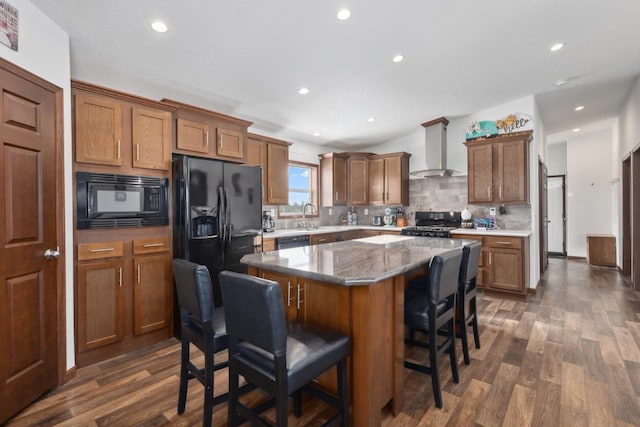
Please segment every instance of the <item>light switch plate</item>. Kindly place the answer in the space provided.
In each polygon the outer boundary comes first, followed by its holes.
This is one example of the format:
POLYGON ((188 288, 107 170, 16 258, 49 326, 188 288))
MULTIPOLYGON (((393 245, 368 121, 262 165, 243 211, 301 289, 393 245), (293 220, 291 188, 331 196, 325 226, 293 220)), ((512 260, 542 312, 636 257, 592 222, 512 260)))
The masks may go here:
POLYGON ((368 208, 365 208, 364 210, 364 214, 365 216, 368 215, 368 208))
POLYGON ((332 213, 332 208, 329 208, 329 214, 331 217, 332 213))

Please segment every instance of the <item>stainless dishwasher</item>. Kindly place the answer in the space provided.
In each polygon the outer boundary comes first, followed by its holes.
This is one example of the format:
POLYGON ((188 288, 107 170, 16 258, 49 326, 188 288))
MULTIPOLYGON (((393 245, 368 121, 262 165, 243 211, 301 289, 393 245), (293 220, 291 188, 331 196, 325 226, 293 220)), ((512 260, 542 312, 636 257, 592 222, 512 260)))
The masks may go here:
POLYGON ((309 245, 309 235, 295 235, 297 236, 292 236, 278 237, 276 240, 277 250, 307 246, 309 245))

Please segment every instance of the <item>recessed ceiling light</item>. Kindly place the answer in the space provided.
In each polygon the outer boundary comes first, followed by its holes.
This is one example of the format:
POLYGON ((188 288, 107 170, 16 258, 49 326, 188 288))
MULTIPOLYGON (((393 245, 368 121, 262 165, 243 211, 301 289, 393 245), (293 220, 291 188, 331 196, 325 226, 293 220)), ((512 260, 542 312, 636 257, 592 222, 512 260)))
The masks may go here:
POLYGON ((395 55, 392 59, 393 62, 396 63, 402 62, 404 58, 402 55, 395 55))
POLYGON ((575 109, 575 111, 580 111, 584 109, 585 107, 581 105, 579 107, 578 105, 575 109))
POLYGON ((575 128, 574 127, 573 132, 578 132, 582 129, 578 128, 575 128))
POLYGON ((370 117, 366 120, 369 122, 373 122, 377 119, 374 117, 370 117))
POLYGON ((568 82, 568 80, 564 79, 558 79, 554 84, 558 87, 560 87, 566 85, 568 82))
POLYGON ((346 20, 350 18, 351 14, 350 10, 343 8, 344 9, 340 9, 337 14, 337 18, 342 21, 346 20))
POLYGON ((561 50, 564 46, 564 44, 559 42, 560 43, 556 43, 551 46, 550 49, 551 52, 555 52, 561 50))
POLYGON ((151 26, 153 30, 160 33, 164 33, 167 32, 168 28, 167 25, 160 21, 155 21, 151 23, 151 26))
POLYGON ((313 133, 313 136, 317 137, 321 135, 320 132, 317 131, 313 133))
POLYGON ((302 95, 305 95, 309 93, 309 89, 305 87, 303 87, 299 89, 298 93, 302 95))

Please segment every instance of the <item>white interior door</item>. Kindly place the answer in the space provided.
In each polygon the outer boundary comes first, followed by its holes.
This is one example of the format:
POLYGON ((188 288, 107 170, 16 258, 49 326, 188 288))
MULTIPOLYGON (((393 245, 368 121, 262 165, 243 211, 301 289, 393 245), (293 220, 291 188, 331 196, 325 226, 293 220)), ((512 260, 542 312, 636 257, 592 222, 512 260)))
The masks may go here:
POLYGON ((564 176, 556 176, 554 177, 548 177, 548 221, 548 251, 551 253, 562 254, 566 254, 565 247, 565 223, 564 200, 564 176))

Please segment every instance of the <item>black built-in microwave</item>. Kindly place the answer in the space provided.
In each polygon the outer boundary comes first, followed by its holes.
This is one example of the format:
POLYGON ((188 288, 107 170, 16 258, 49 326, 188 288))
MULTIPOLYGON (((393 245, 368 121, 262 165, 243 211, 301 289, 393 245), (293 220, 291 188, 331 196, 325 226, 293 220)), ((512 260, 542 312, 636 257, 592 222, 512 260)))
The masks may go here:
POLYGON ((155 226, 168 225, 168 178, 123 175, 86 172, 77 172, 76 178, 77 222, 77 229, 155 226))

